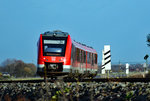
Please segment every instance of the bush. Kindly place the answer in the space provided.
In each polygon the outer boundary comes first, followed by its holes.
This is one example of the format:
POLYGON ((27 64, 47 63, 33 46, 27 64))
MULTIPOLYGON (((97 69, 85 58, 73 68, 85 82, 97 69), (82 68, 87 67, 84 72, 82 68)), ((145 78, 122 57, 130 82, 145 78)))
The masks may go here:
POLYGON ((150 70, 149 70, 145 77, 148 78, 150 78, 150 70))

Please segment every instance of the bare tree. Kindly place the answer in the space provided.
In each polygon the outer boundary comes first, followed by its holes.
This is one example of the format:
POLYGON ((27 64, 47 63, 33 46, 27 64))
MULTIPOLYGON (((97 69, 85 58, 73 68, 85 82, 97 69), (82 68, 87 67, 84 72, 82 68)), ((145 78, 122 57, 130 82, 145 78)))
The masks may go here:
POLYGON ((36 71, 36 66, 35 65, 30 63, 30 64, 25 63, 21 60, 15 60, 15 58, 12 62, 12 59, 9 59, 5 60, 2 64, 2 68, 0 68, 0 71, 3 72, 7 72, 11 75, 15 77, 29 77, 30 75, 30 77, 35 75, 36 71))
POLYGON ((147 40, 148 44, 146 45, 150 46, 150 34, 147 35, 147 40))

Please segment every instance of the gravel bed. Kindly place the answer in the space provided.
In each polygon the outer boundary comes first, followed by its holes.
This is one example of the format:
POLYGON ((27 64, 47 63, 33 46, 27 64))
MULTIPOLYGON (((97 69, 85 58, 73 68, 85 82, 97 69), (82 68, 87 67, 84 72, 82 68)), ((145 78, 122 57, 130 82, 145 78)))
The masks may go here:
POLYGON ((46 101, 129 101, 127 100, 136 101, 150 101, 150 83, 119 83, 115 82, 99 83, 93 82, 79 83, 81 82, 73 83, 65 83, 61 81, 58 81, 54 83, 46 83, 48 84, 42 83, 10 83, 12 84, 6 83, 0 84, 0 101, 46 101))

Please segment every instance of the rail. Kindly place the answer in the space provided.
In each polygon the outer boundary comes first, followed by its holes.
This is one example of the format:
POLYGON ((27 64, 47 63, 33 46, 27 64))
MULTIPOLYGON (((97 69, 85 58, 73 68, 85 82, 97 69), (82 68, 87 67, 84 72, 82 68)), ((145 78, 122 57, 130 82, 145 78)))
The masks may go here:
MULTIPOLYGON (((61 81, 68 82, 150 82, 150 78, 96 78, 92 79, 84 79, 80 80, 74 79, 67 79, 61 81)), ((43 79, 39 80, 1 80, 0 83, 36 83, 45 82, 45 80, 43 79)), ((48 79, 47 82, 51 82, 51 83, 59 81, 58 79, 54 80, 48 79)))

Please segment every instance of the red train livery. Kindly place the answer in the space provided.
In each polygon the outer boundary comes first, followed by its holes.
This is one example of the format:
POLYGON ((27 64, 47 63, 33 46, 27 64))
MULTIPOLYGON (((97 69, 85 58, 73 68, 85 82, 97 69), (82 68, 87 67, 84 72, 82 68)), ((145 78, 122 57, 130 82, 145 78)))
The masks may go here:
POLYGON ((96 73, 98 69, 97 60, 97 54, 96 50, 83 44, 77 42, 71 39, 70 35, 66 32, 57 31, 51 32, 48 31, 43 34, 40 34, 40 37, 38 43, 38 57, 37 62, 38 60, 37 73, 41 76, 43 76, 45 72, 51 76, 56 76, 70 73, 78 73, 83 74, 86 72, 92 73, 96 73))

